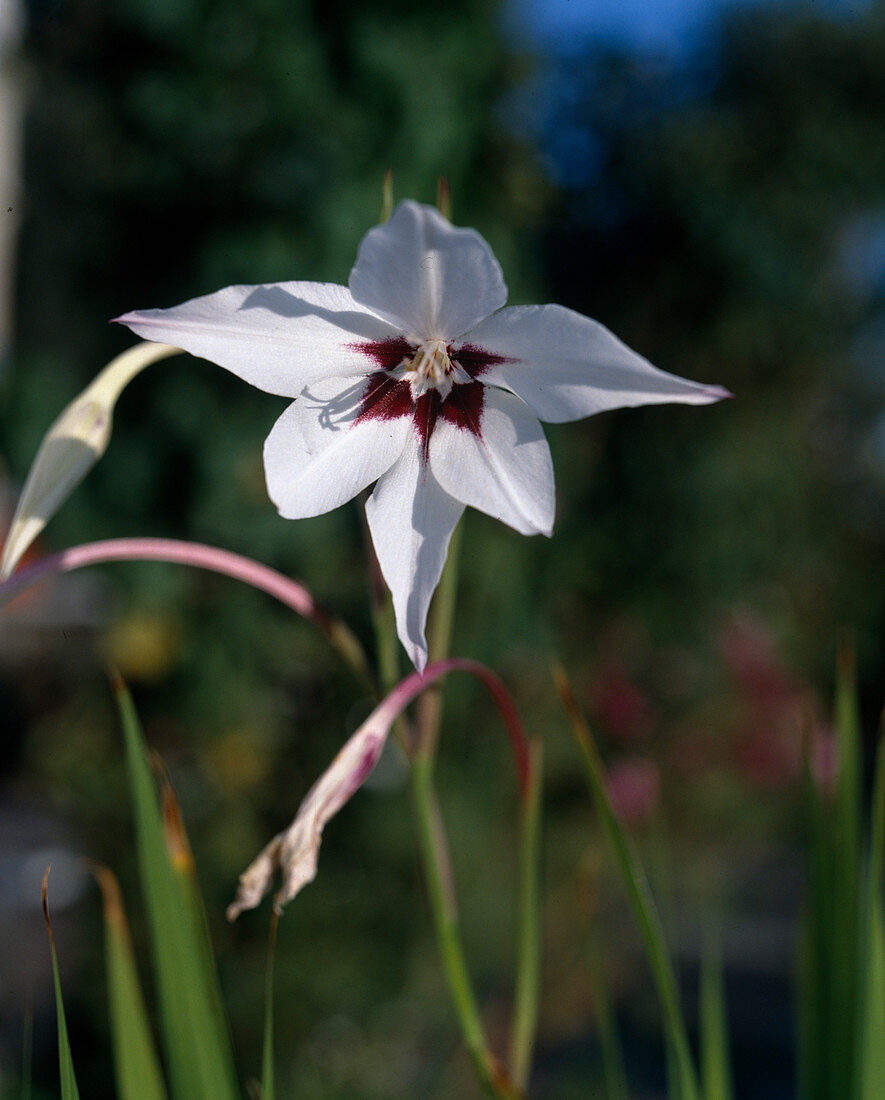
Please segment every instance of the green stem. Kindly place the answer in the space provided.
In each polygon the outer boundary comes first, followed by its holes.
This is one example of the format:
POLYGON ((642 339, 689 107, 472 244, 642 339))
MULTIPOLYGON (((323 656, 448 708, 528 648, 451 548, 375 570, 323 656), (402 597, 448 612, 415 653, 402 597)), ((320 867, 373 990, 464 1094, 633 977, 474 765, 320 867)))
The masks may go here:
POLYGON ((529 784, 521 800, 520 813, 519 885, 515 1007, 510 1053, 510 1066, 513 1079, 518 1088, 524 1090, 528 1082, 538 1018, 538 995, 540 980, 540 921, 539 917, 540 855, 540 812, 542 781, 542 743, 536 739, 531 746, 529 784))
POLYGON ((512 1097, 516 1095, 501 1078, 490 1053, 479 1012, 471 986, 458 929, 458 920, 444 835, 433 784, 433 760, 427 753, 420 753, 413 762, 411 772, 412 793, 418 826, 420 851, 438 943, 450 991, 464 1041, 473 1062, 479 1080, 487 1096, 494 1098, 512 1097))
MULTIPOLYGON (((514 1100, 519 1094, 490 1051, 470 981, 458 927, 457 909, 446 838, 433 782, 433 771, 442 713, 441 688, 432 685, 417 699, 414 733, 401 715, 394 724, 394 732, 409 758, 414 811, 418 828, 419 850, 441 957, 462 1036, 485 1094, 495 1100, 514 1100)), ((399 676, 399 650, 392 607, 367 527, 364 531, 369 572, 372 615, 376 638, 380 680, 385 693, 395 685, 399 676)), ((447 562, 435 597, 428 629, 428 650, 430 662, 444 660, 449 653, 456 598, 460 533, 457 528, 450 543, 447 562)))
POLYGON ((588 784, 604 833, 616 859, 632 910, 640 930, 664 1017, 669 1072, 671 1076, 671 1094, 675 1100, 699 1100, 700 1095, 685 1024, 680 1007, 676 976, 668 953, 662 925, 645 873, 633 846, 617 820, 607 793, 604 768, 594 741, 564 671, 558 666, 554 666, 554 678, 561 698, 568 714, 584 763, 588 784))

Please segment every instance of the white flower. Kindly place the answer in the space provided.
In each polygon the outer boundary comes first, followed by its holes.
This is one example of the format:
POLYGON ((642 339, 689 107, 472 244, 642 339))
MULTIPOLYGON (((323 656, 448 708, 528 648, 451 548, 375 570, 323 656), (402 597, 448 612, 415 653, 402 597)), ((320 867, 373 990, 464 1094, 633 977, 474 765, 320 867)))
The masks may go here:
POLYGON ((347 286, 305 282, 230 287, 170 309, 132 312, 118 319, 144 339, 168 343, 215 362, 267 392, 296 399, 278 419, 264 446, 268 493, 284 518, 305 518, 332 510, 377 481, 366 507, 369 527, 384 577, 392 593, 399 637, 419 671, 426 663, 425 623, 429 604, 440 577, 452 533, 467 504, 499 519, 523 534, 551 533, 554 515, 554 483, 550 453, 539 421, 564 422, 612 408, 671 402, 706 404, 729 395, 723 388, 697 384, 656 369, 596 322, 559 305, 503 307, 508 295, 500 267, 486 242, 474 230, 453 227, 436 209, 409 201, 399 204, 389 221, 370 230, 363 239, 347 286))

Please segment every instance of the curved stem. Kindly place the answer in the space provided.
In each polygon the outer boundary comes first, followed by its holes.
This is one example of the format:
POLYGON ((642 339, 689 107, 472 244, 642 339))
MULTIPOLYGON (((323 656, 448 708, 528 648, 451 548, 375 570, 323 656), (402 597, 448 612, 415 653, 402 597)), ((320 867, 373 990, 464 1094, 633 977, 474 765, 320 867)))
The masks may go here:
POLYGON ((264 565, 244 556, 208 545, 173 539, 144 537, 107 540, 73 547, 46 557, 18 571, 0 586, 0 607, 11 599, 43 578, 88 566, 116 561, 148 560, 188 565, 232 577, 268 594, 317 626, 343 658, 363 685, 376 695, 378 690, 360 642, 344 622, 325 611, 303 585, 264 565))

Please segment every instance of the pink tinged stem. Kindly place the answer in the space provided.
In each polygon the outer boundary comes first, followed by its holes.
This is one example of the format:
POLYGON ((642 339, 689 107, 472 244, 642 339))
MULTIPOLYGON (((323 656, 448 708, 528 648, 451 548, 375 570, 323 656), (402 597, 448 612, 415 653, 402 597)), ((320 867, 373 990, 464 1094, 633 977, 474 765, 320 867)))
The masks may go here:
POLYGON ((236 898, 228 909, 228 917, 233 921, 242 911, 256 907, 269 889, 275 873, 281 871, 283 883, 274 900, 277 912, 315 877, 323 828, 361 786, 376 764, 394 721, 418 695, 451 671, 466 671, 480 679, 492 695, 507 729, 516 765, 521 797, 525 801, 530 788, 531 771, 529 745, 517 711, 501 679, 484 666, 469 659, 450 658, 430 665, 423 674, 413 672, 398 684, 375 709, 345 744, 333 762, 305 797, 291 826, 271 841, 241 876, 236 898))
POLYGON ((466 671, 477 677, 489 691, 505 725, 513 754, 521 799, 526 796, 530 778, 530 756, 529 743, 517 709, 504 683, 499 676, 478 662, 464 658, 448 658, 429 665, 422 674, 414 672, 404 679, 388 696, 388 700, 398 698, 397 714, 426 689, 451 671, 466 671))
POLYGON ((146 560, 188 565, 232 577, 268 594, 316 625, 345 659, 363 683, 375 691, 374 682, 361 643, 344 623, 324 610, 303 585, 264 565, 244 556, 208 545, 179 540, 146 537, 107 540, 73 547, 43 558, 17 572, 0 586, 0 607, 24 590, 46 577, 92 565, 118 561, 146 560))

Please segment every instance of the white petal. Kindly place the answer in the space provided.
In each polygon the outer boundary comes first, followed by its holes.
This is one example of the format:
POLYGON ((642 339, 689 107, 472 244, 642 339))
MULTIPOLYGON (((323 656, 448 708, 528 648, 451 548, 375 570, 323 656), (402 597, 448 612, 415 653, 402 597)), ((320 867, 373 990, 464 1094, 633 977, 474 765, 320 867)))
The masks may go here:
POLYGON ((442 488, 458 500, 503 521, 523 534, 552 533, 555 505, 555 490, 551 455, 539 421, 520 399, 502 390, 485 387, 478 435, 439 416, 430 437, 429 454, 431 469, 442 488))
POLYGON ((131 312, 116 319, 146 339, 171 344, 222 366, 259 389, 293 398, 309 383, 321 377, 357 375, 373 370, 372 360, 358 348, 361 342, 384 340, 400 334, 392 332, 391 326, 356 303, 347 288, 332 284, 293 282, 250 286, 233 286, 169 309, 153 309, 131 312))
POLYGON ((380 479, 366 505, 366 513, 373 542, 382 572, 392 594, 399 638, 416 668, 422 672, 427 662, 427 645, 425 635, 426 617, 431 598, 440 578, 451 536, 464 508, 438 485, 428 465, 422 461, 416 440, 406 447, 398 462, 380 479))
POLYGON ((484 383, 505 387, 524 399, 541 420, 556 422, 578 419, 607 409, 673 402, 703 405, 731 395, 724 388, 696 383, 662 371, 629 348, 603 326, 589 318, 559 305, 510 307, 485 320, 463 338, 465 343, 510 360, 489 366, 481 376, 484 383))
POLYGON ((399 457, 412 433, 412 422, 410 416, 387 420, 369 418, 358 421, 365 381, 333 378, 313 383, 278 419, 265 442, 264 459, 268 493, 283 517, 295 519, 318 515, 334 509, 350 499, 385 473, 399 457))
POLYGON ((363 239, 348 284, 357 302, 423 340, 456 338, 503 305, 508 294, 499 265, 487 243, 474 229, 455 228, 434 208, 409 201, 399 204, 388 221, 370 230, 363 239))

